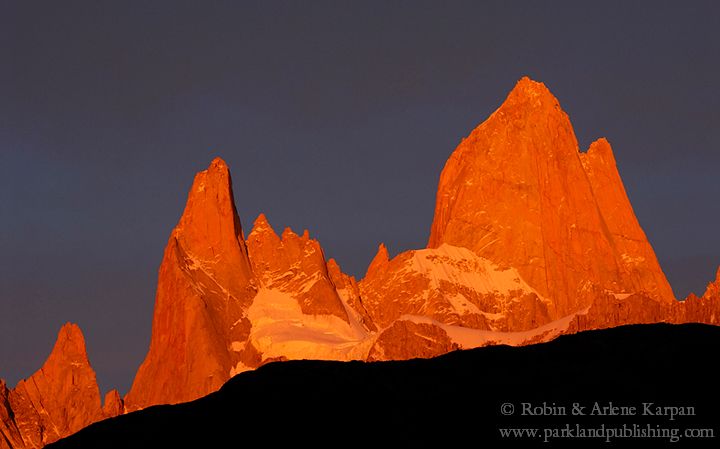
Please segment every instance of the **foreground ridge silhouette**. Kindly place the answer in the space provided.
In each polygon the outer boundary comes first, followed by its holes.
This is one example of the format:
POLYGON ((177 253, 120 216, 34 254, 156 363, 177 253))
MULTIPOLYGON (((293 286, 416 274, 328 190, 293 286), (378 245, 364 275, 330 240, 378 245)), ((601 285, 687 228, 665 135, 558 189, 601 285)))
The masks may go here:
POLYGON ((698 376, 694 374, 712 372, 712 357, 720 348, 720 327, 696 324, 677 325, 653 324, 628 326, 563 336, 549 343, 519 347, 498 346, 455 352, 432 359, 372 363, 316 361, 295 361, 270 364, 232 378, 219 391, 189 403, 153 407, 97 423, 49 447, 55 448, 196 447, 222 447, 247 441, 319 447, 391 445, 402 447, 446 447, 471 443, 485 447, 716 447, 719 428, 715 406, 720 398, 712 376, 698 376), (634 426, 656 429, 710 429, 715 437, 687 438, 679 431, 680 441, 671 444, 670 435, 651 438, 613 438, 609 444, 602 438, 554 438, 544 443, 544 430, 568 426, 588 428, 634 426), (573 416, 569 411, 576 402, 590 409, 594 404, 638 407, 637 415, 625 416, 598 415, 573 416), (643 402, 654 406, 692 407, 693 416, 668 417, 643 414, 643 402), (567 416, 522 416, 522 403, 567 407, 567 416), (539 438, 502 438, 498 430, 519 427, 538 428, 539 438), (503 416, 501 406, 512 403, 515 413, 503 416))

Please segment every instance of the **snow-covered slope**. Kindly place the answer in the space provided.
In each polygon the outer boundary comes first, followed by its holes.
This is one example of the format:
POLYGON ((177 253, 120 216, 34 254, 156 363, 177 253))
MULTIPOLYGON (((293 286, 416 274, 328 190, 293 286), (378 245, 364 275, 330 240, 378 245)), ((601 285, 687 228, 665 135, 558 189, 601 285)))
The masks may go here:
MULTIPOLYGON (((364 359, 371 341, 367 332, 352 309, 347 307, 350 323, 334 315, 312 315, 303 313, 296 299, 289 293, 273 289, 260 289, 247 315, 252 325, 249 341, 263 354, 264 359, 305 359, 338 360, 364 359)), ((236 345, 244 345, 244 342, 237 342, 236 345)))
MULTIPOLYGON (((381 247, 366 276, 360 283, 361 297, 374 322, 386 327, 404 314, 425 316, 442 323, 486 330, 501 331, 517 327, 516 323, 524 318, 525 311, 546 311, 548 302, 524 281, 515 268, 502 269, 492 262, 465 248, 442 244, 437 248, 409 251, 389 260, 385 248, 381 247)), ((533 328, 550 321, 546 320, 541 323, 535 322, 528 323, 528 328, 533 328)))

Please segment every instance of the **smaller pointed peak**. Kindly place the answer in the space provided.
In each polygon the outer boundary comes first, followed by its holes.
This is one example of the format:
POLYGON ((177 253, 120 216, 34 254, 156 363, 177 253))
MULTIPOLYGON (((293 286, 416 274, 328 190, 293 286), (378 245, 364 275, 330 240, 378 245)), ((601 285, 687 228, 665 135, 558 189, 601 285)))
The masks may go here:
POLYGON ((276 242, 272 244, 279 243, 280 238, 272 226, 264 213, 260 213, 254 222, 253 227, 247 237, 248 242, 252 241, 256 242, 276 242))
POLYGON ((590 145, 586 153, 589 157, 594 158, 598 158, 607 164, 615 165, 616 163, 611 145, 609 141, 605 138, 601 137, 590 144, 590 145))
POLYGON ((303 232, 302 236, 301 236, 303 240, 310 240, 310 236, 308 228, 307 230, 306 228, 303 232))
POLYGON ((209 167, 211 169, 215 169, 228 170, 228 166, 226 162, 220 157, 215 157, 211 162, 211 163, 209 167))
POLYGON ((264 213, 260 213, 254 222, 253 227, 250 234, 256 233, 269 232, 276 234, 265 214, 264 213))
POLYGON ((590 146, 591 147, 595 146, 604 147, 611 147, 610 143, 606 137, 601 137, 592 142, 590 146))
POLYGON ((380 243, 378 247, 378 251, 368 267, 366 277, 372 272, 379 269, 389 263, 389 254, 387 249, 384 243, 380 243))
POLYGON ((331 279, 335 283, 338 288, 341 288, 341 286, 337 284, 341 283, 342 274, 342 270, 337 262, 334 258, 330 258, 326 263, 327 269, 331 279))
POLYGON ((106 418, 113 417, 117 416, 123 413, 124 409, 124 404, 122 399, 119 393, 116 389, 112 389, 106 393, 103 403, 103 413, 106 418))
POLYGON ((604 137, 600 137, 591 143, 588 149, 588 153, 593 152, 613 152, 609 141, 604 137))
POLYGON ((270 225, 269 221, 264 213, 261 212, 258 216, 254 222, 253 228, 254 227, 269 227, 270 225))
POLYGON ((329 270, 341 271, 340 268, 339 264, 337 262, 334 258, 330 258, 329 260, 328 258, 327 265, 329 270))
POLYGON ((85 340, 80 327, 76 324, 68 322, 61 327, 57 339, 50 355, 46 361, 44 367, 46 367, 60 363, 65 363, 61 361, 71 360, 74 362, 88 363, 85 340))
POLYGON ((720 268, 719 266, 716 273, 716 277, 714 281, 709 282, 703 295, 704 299, 716 298, 720 297, 720 268))
POLYGON ((281 237, 282 240, 285 241, 288 239, 296 239, 300 237, 294 232, 290 226, 287 226, 283 231, 281 237))
POLYGON ((388 261, 389 259, 389 253, 385 244, 384 243, 380 243, 378 247, 378 251, 376 255, 376 259, 379 256, 383 258, 384 260, 388 261))
POLYGON ((347 288, 357 283, 354 277, 343 272, 339 264, 334 258, 330 258, 327 262, 327 269, 331 280, 338 289, 342 289, 347 288))
POLYGON ((61 328, 58 335, 58 342, 71 342, 76 345, 81 346, 84 350, 85 344, 84 336, 80 328, 76 323, 66 322, 61 328))

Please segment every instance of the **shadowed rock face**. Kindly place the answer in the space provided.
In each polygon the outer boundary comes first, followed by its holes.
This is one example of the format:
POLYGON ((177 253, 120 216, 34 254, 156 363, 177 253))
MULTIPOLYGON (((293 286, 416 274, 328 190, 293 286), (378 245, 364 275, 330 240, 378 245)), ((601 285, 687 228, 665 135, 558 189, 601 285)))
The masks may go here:
POLYGON ((0 379, 0 449, 10 449, 20 447, 25 447, 22 436, 17 426, 9 398, 11 392, 8 388, 4 380, 0 379))
MULTIPOLYGON (((122 413, 122 402, 118 400, 114 405, 103 410, 95 373, 88 361, 83 334, 77 325, 68 323, 62 327, 53 350, 41 369, 28 378, 20 381, 14 389, 10 390, 0 380, 0 448, 38 448, 71 434, 96 421, 122 413)), ((117 396, 117 391, 108 392, 108 397, 117 396)))
POLYGON ((460 348, 458 345, 453 343, 451 339, 443 329, 435 325, 424 323, 418 323, 402 320, 397 320, 382 332, 369 352, 367 361, 404 360, 416 358, 432 358, 460 348))

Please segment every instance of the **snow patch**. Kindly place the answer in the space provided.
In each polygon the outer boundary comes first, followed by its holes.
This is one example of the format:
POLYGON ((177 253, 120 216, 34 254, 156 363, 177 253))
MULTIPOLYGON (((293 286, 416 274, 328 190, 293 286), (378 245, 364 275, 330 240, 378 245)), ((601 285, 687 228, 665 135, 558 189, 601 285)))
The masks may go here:
POLYGON ((210 289, 201 282, 193 280, 193 287, 201 294, 205 293, 205 289, 215 293, 221 293, 228 298, 231 296, 229 291, 215 279, 212 269, 208 266, 211 264, 217 264, 221 255, 217 254, 213 260, 204 260, 186 251, 184 260, 186 265, 185 268, 191 271, 200 271, 211 280, 220 291, 210 289))
POLYGON ((461 294, 451 296, 447 296, 446 298, 450 304, 457 313, 461 315, 468 314, 485 314, 481 310, 461 294))
POLYGON ((580 311, 534 329, 518 332, 504 332, 480 330, 454 325, 447 325, 423 316, 411 315, 404 315, 399 319, 419 323, 433 324, 445 330, 453 342, 457 344, 463 349, 469 349, 491 345, 501 345, 520 346, 532 342, 549 341, 563 334, 578 315, 587 315, 589 307, 580 311))
POLYGON ((238 362, 235 367, 230 368, 229 376, 232 377, 240 373, 253 370, 253 368, 247 366, 243 363, 242 362, 238 362))
POLYGON ((536 294, 541 299, 541 295, 526 283, 515 268, 502 269, 492 262, 475 254, 471 250, 446 244, 442 244, 439 248, 414 251, 410 264, 403 269, 404 273, 413 272, 420 273, 430 279, 432 288, 440 288, 443 281, 463 286, 482 294, 508 294, 519 291, 536 294))
POLYGON ((349 316, 352 325, 340 318, 333 315, 304 315, 296 300, 288 293, 279 290, 266 288, 259 291, 247 313, 252 325, 250 339, 254 346, 261 352, 265 358, 284 357, 292 359, 346 360, 364 359, 372 342, 367 333, 353 314, 349 316))
POLYGON ((302 280, 302 287, 298 293, 302 294, 310 291, 314 287, 316 283, 324 279, 324 275, 319 271, 308 277, 306 276, 302 276, 306 278, 302 280))

